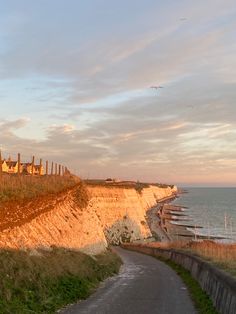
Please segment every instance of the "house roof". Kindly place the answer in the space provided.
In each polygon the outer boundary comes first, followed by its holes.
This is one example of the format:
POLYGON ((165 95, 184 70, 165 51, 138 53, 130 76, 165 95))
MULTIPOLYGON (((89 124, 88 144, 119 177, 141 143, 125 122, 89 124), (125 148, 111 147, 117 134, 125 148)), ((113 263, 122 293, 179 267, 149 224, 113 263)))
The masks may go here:
POLYGON ((28 163, 22 163, 23 166, 32 166, 32 163, 26 162, 28 163))
MULTIPOLYGON (((40 165, 35 165, 35 167, 34 165, 35 169, 40 169, 40 165)), ((43 168, 42 165, 41 168, 43 168)))
POLYGON ((15 167, 16 166, 18 162, 16 161, 6 161, 7 166, 11 167, 15 167))

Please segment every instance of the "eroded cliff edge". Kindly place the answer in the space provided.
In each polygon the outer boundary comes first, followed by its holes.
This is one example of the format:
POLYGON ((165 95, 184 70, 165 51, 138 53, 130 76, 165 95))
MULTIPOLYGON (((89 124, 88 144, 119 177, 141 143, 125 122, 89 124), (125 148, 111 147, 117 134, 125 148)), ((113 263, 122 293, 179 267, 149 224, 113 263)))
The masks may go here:
MULTIPOLYGON (((151 185, 139 192, 134 188, 130 188, 103 186, 88 186, 89 202, 85 208, 80 208, 76 199, 76 188, 70 191, 57 196, 56 198, 48 199, 37 205, 47 207, 47 211, 37 211, 40 213, 26 222, 5 229, 0 232, 0 247, 17 248, 31 248, 56 246, 61 247, 77 249, 89 254, 98 254, 106 248, 108 243, 117 244, 121 241, 133 241, 139 239, 144 239, 150 237, 151 233, 146 221, 146 211, 160 200, 176 193, 177 189, 176 186, 163 188, 151 185)), ((18 210, 24 210, 24 206, 18 210)))

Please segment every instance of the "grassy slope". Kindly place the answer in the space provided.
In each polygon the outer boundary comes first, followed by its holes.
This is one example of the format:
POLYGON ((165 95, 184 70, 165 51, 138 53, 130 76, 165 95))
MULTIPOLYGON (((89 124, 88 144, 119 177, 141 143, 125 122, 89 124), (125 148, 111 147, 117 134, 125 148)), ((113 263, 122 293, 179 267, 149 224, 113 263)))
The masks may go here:
MULTIPOLYGON (((61 248, 54 248, 51 250, 26 251, 18 250, 0 250, 0 313, 7 313, 12 314, 17 313, 55 313, 55 311, 65 305, 87 297, 97 286, 100 281, 113 274, 118 272, 121 262, 119 258, 110 251, 104 253, 93 258, 82 253, 61 248)), ((86 207, 89 199, 86 187, 82 181, 75 177, 71 176, 63 177, 49 176, 40 177, 4 175, 0 183, 0 230, 19 225, 43 212, 52 209, 46 205, 66 191, 73 189, 74 199, 80 208, 86 207)))
POLYGON ((111 182, 107 182, 104 180, 85 180, 85 183, 90 186, 104 187, 115 188, 131 189, 135 189, 139 194, 141 194, 143 189, 145 188, 149 188, 151 184, 152 185, 153 185, 160 188, 166 188, 170 187, 173 188, 173 185, 170 185, 158 183, 145 183, 137 181, 127 181, 111 182))
POLYGON ((168 260, 160 259, 162 260, 175 270, 177 274, 181 277, 183 281, 186 285, 197 310, 199 314, 216 314, 218 313, 215 308, 210 298, 201 288, 199 284, 191 275, 189 271, 185 270, 182 266, 178 265, 172 261, 168 260))
POLYGON ((0 250, 0 313, 55 313, 55 311, 65 305, 87 297, 97 286, 100 281, 113 274, 117 273, 121 264, 121 260, 115 254, 110 251, 104 253, 93 258, 80 252, 56 248, 49 251, 41 250, 32 252, 26 251, 0 250))
POLYGON ((19 226, 31 220, 39 215, 52 209, 55 204, 63 200, 69 190, 74 193, 73 196, 77 204, 81 209, 87 206, 89 199, 86 187, 82 181, 78 178, 73 176, 58 177, 60 176, 37 177, 25 176, 16 177, 18 176, 6 176, 0 183, 0 231, 17 226, 19 226))
POLYGON ((0 202, 2 203, 12 201, 16 201, 27 200, 35 198, 41 196, 46 196, 51 194, 55 194, 60 192, 65 191, 77 185, 79 181, 78 177, 72 176, 30 176, 22 175, 18 177, 17 175, 3 175, 0 181, 0 202))

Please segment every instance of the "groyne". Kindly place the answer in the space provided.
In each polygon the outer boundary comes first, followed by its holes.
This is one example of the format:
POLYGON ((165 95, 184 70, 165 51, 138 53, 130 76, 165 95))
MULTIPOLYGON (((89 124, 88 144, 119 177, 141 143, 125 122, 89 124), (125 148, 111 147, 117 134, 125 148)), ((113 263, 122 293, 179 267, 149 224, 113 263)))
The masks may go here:
POLYGON ((191 273, 192 277, 196 279, 200 285, 203 290, 209 295, 212 300, 214 305, 219 313, 224 314, 236 314, 236 280, 229 275, 218 269, 211 264, 205 261, 198 257, 182 252, 175 250, 154 248, 143 245, 125 244, 122 245, 123 248, 139 252, 150 255, 156 257, 160 257, 174 262, 177 264, 182 266, 191 273))

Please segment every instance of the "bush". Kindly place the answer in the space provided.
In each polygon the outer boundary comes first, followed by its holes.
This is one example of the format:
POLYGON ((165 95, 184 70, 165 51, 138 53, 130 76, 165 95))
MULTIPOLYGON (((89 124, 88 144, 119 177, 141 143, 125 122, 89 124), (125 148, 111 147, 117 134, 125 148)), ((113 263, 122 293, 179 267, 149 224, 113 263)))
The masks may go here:
POLYGON ((109 250, 93 258, 80 252, 61 248, 54 248, 49 251, 44 250, 30 251, 0 250, 0 313, 55 313, 56 310, 69 303, 75 302, 79 299, 84 299, 95 289, 100 281, 118 272, 121 262, 119 258, 109 250))

